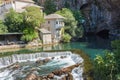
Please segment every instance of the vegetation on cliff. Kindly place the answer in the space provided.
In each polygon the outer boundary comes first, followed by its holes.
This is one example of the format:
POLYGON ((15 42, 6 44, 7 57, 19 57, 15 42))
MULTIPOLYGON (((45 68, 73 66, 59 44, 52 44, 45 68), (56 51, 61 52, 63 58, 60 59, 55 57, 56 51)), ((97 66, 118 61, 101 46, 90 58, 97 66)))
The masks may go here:
POLYGON ((44 4, 45 12, 46 14, 50 14, 55 12, 56 10, 56 5, 54 4, 54 0, 46 0, 44 4))

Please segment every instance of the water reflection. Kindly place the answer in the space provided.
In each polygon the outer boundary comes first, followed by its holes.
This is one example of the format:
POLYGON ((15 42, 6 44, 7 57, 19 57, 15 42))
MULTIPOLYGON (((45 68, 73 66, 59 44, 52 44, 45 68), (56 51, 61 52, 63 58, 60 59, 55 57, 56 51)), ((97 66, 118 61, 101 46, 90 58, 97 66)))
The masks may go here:
POLYGON ((93 58, 94 57, 98 54, 103 54, 106 49, 109 49, 110 51, 111 47, 111 40, 109 39, 104 39, 98 36, 87 36, 81 39, 77 42, 65 43, 58 44, 51 46, 45 46, 43 47, 43 51, 50 50, 67 50, 74 49, 78 49, 82 50, 88 54, 93 58))
POLYGON ((63 43, 53 45, 49 45, 41 47, 37 47, 36 49, 36 47, 28 49, 22 49, 17 51, 20 53, 24 53, 34 51, 32 52, 37 51, 41 51, 56 50, 65 50, 78 49, 82 50, 89 55, 90 55, 91 58, 93 58, 98 54, 102 55, 106 49, 111 50, 111 39, 107 38, 109 39, 100 38, 102 37, 96 36, 91 35, 89 36, 85 36, 85 37, 81 39, 80 38, 78 42, 63 43))

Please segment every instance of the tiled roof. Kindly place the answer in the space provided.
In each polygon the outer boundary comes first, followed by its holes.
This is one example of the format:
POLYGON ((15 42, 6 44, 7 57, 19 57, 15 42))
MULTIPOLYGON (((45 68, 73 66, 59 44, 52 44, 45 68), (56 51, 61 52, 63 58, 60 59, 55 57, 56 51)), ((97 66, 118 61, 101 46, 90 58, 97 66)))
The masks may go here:
POLYGON ((58 14, 51 14, 46 16, 43 18, 48 19, 58 19, 59 18, 64 19, 64 17, 58 14))
POLYGON ((24 33, 20 33, 16 32, 14 33, 4 33, 0 34, 1 35, 22 35, 24 33))
POLYGON ((40 32, 48 34, 51 34, 51 32, 43 28, 38 30, 40 31, 40 32))
POLYGON ((34 3, 34 1, 32 0, 16 0, 14 1, 18 1, 27 2, 34 3))
POLYGON ((42 9, 43 7, 36 4, 30 4, 24 7, 28 7, 31 6, 37 7, 42 9))

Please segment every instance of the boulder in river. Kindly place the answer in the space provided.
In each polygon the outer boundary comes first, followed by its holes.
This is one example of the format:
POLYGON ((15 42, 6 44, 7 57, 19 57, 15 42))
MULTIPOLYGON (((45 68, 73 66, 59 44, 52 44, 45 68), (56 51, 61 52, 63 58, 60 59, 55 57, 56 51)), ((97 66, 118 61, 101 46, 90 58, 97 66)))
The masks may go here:
POLYGON ((11 68, 13 69, 17 69, 21 67, 20 66, 19 64, 15 64, 14 65, 13 64, 11 68))
POLYGON ((25 79, 26 80, 38 80, 38 76, 35 74, 31 73, 27 75, 25 79))
POLYGON ((46 58, 44 59, 40 60, 42 59, 40 59, 36 61, 36 63, 42 65, 50 61, 50 58, 46 58))
POLYGON ((55 78, 54 77, 54 75, 55 74, 51 73, 50 74, 49 73, 47 77, 51 79, 55 78))
POLYGON ((67 57, 68 56, 62 56, 59 58, 63 59, 67 57))
POLYGON ((45 63, 49 62, 50 60, 50 58, 46 58, 42 61, 45 63))

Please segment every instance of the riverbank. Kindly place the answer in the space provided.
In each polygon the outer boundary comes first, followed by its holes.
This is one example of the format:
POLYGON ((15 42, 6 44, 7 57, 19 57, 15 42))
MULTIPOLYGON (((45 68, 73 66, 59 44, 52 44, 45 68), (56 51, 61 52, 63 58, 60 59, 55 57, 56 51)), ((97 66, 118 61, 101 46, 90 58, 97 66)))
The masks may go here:
POLYGON ((5 45, 1 45, 0 48, 0 53, 6 52, 17 51, 23 49, 37 48, 40 47, 38 48, 42 48, 44 46, 50 46, 58 44, 58 43, 47 44, 45 45, 41 43, 39 44, 19 44, 5 45))

